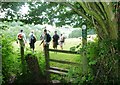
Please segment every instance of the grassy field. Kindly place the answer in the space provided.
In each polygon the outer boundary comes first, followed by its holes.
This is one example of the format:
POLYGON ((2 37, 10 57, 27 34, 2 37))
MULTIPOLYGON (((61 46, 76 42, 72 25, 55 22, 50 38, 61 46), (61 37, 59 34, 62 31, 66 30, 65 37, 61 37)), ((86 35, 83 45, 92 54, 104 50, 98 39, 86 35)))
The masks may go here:
MULTIPOLYGON (((81 41, 79 38, 68 38, 70 39, 66 39, 64 44, 63 45, 63 49, 65 50, 69 50, 71 46, 72 47, 77 45, 82 42, 81 41)), ((42 50, 43 49, 41 44, 41 46, 39 46, 40 41, 37 41, 35 45, 36 45, 36 49, 34 50, 42 50)), ((52 47, 53 45, 52 40, 50 43, 50 47, 48 48, 54 48, 52 47)), ((60 49, 60 46, 58 44, 58 49, 60 49)))

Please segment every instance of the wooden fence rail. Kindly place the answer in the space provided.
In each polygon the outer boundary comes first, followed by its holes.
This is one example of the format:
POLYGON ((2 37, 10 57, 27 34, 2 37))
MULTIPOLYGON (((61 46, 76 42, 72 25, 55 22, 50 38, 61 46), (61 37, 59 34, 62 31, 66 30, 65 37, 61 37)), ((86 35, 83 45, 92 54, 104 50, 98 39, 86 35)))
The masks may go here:
POLYGON ((48 49, 49 51, 56 52, 66 53, 73 54, 81 54, 79 52, 73 51, 62 50, 52 49, 48 49))

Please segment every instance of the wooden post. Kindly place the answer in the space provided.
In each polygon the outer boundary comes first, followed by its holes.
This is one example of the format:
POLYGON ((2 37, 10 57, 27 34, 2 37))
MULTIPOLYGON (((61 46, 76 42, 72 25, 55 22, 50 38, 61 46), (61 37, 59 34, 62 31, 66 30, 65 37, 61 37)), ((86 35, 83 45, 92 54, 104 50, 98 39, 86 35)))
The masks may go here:
POLYGON ((24 64, 24 47, 21 46, 20 49, 21 59, 21 63, 24 64))
POLYGON ((83 25, 82 28, 82 46, 83 48, 86 47, 87 43, 87 32, 86 25, 83 25))
POLYGON ((22 71, 24 74, 25 72, 25 66, 24 53, 24 47, 22 46, 20 46, 20 49, 21 59, 22 71))
POLYGON ((49 82, 50 78, 50 73, 48 71, 50 67, 49 60, 49 49, 48 51, 49 47, 50 46, 44 46, 44 52, 46 65, 46 74, 48 82, 49 82))
POLYGON ((87 40, 87 30, 86 25, 83 25, 82 28, 82 49, 83 47, 82 59, 83 73, 83 74, 87 74, 88 68, 87 55, 86 56, 87 51, 86 53, 87 40))
POLYGON ((41 83, 43 81, 40 81, 40 78, 42 78, 41 74, 42 76, 42 70, 39 66, 39 63, 37 57, 31 54, 27 54, 25 58, 27 66, 27 69, 31 72, 33 81, 33 83, 41 83))

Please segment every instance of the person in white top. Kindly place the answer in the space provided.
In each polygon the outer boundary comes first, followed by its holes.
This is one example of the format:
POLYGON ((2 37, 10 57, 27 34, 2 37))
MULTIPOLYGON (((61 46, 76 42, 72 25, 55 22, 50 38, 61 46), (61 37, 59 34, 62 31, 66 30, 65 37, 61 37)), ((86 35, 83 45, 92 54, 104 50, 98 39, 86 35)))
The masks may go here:
POLYGON ((19 40, 19 42, 21 47, 25 47, 26 40, 26 36, 24 32, 23 34, 23 30, 19 30, 21 31, 17 34, 17 44, 19 40))
POLYGON ((30 47, 33 51, 33 53, 35 48, 36 36, 34 35, 34 31, 31 31, 30 35, 29 33, 29 43, 30 47))
POLYGON ((65 39, 62 33, 59 40, 59 44, 61 48, 62 50, 63 48, 63 46, 64 40, 65 39))

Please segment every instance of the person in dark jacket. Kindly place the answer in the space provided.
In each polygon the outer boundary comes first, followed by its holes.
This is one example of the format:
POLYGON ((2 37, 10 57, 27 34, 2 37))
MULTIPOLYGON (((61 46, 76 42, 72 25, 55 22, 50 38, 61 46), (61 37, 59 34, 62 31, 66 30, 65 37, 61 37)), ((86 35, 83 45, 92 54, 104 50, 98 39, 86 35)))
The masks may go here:
POLYGON ((36 40, 36 36, 34 35, 34 31, 31 31, 30 35, 29 33, 29 43, 30 47, 33 51, 34 54, 35 44, 36 40))
POLYGON ((48 46, 48 48, 51 40, 51 37, 49 33, 48 34, 46 29, 44 29, 44 34, 42 38, 42 43, 41 41, 40 45, 43 44, 43 47, 48 46))
POLYGON ((56 49, 57 49, 58 42, 59 38, 59 34, 58 36, 57 31, 55 31, 55 34, 53 36, 53 48, 56 49))

